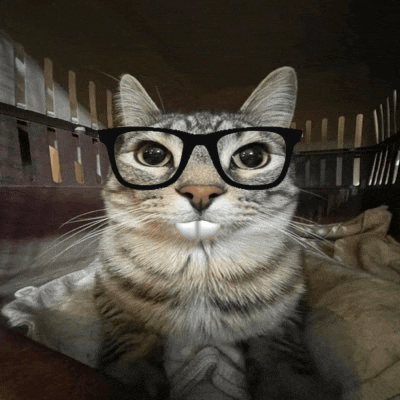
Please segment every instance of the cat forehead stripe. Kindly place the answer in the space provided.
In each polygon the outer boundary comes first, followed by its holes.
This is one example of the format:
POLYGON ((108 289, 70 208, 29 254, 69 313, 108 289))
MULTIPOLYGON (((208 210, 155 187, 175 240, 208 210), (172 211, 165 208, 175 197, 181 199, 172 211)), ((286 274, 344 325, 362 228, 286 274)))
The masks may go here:
POLYGON ((219 131, 237 128, 251 127, 251 125, 241 120, 234 114, 225 113, 213 114, 202 112, 197 112, 189 115, 177 114, 172 114, 163 116, 163 120, 153 126, 164 128, 179 130, 197 134, 206 134, 219 131))

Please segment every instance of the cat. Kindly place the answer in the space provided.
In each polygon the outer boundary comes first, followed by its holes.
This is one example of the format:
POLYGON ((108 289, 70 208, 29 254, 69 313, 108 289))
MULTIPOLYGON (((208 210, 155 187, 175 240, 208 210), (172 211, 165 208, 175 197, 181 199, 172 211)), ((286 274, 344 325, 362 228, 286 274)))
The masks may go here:
MULTIPOLYGON (((176 349, 188 347, 193 354, 206 345, 220 349, 226 345, 244 357, 248 393, 255 398, 263 398, 263 391, 258 388, 264 363, 256 362, 248 347, 253 338, 262 338, 273 344, 272 338, 285 338, 286 326, 292 327, 287 331, 300 329, 303 320, 301 306, 306 290, 303 274, 303 256, 302 247, 292 231, 293 221, 298 202, 299 190, 295 183, 295 172, 292 165, 281 184, 266 190, 247 190, 228 185, 217 172, 205 146, 196 146, 185 169, 177 181, 169 186, 153 190, 136 190, 123 186, 111 171, 102 192, 108 223, 100 242, 99 259, 102 266, 96 277, 95 302, 103 324, 103 345, 98 367, 128 384, 145 386, 148 396, 168 398, 171 388, 165 353, 173 355, 176 349), (220 229, 212 231, 212 237, 207 240, 188 238, 183 227, 186 222, 207 221, 220 229), (168 351, 169 338, 181 338, 168 351)), ((129 75, 123 75, 120 81, 118 102, 122 126, 147 126, 180 130, 198 135, 235 128, 265 126, 289 128, 295 110, 297 91, 297 78, 293 67, 282 67, 269 74, 253 92, 237 113, 221 112, 162 113, 137 80, 129 75)), ((272 366, 270 399, 291 399, 292 393, 282 393, 285 384, 276 384, 272 366)), ((326 390, 324 398, 341 398, 336 387, 326 390)), ((325 391, 312 381, 311 390, 325 391)), ((302 334, 289 336, 294 343, 302 334)), ((145 174, 143 167, 136 170, 134 174, 145 174)), ((303 379, 300 371, 294 379, 303 379)), ((305 349, 300 342, 299 354, 305 349)), ((247 172, 250 181, 252 172, 247 172)))

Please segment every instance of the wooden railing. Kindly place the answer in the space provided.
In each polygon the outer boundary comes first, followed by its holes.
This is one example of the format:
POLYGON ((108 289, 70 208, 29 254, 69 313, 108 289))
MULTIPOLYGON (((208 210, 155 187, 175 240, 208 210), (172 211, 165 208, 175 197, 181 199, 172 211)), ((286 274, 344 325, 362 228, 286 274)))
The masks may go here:
POLYGON ((0 187, 24 186, 39 187, 101 186, 108 171, 108 157, 105 150, 98 140, 96 130, 100 128, 113 126, 112 95, 110 89, 100 95, 106 96, 106 109, 102 113, 108 118, 105 125, 98 120, 96 84, 90 80, 88 84, 88 111, 77 99, 76 76, 72 70, 68 74, 68 91, 58 85, 53 74, 53 62, 48 58, 44 59, 43 68, 25 52, 23 46, 15 42, 2 31, 0 38, 0 187))

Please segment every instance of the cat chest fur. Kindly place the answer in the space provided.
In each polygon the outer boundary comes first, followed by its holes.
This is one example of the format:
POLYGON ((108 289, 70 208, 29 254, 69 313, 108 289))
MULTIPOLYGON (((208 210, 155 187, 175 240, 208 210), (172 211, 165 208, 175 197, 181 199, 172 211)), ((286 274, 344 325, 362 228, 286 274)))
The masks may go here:
MULTIPOLYGON (((122 311, 125 319, 141 326, 144 330, 163 335, 171 335, 178 334, 192 337, 202 343, 245 340, 249 337, 273 331, 290 312, 304 291, 302 276, 297 267, 301 264, 297 253, 292 253, 283 258, 273 271, 260 266, 247 276, 243 275, 241 280, 225 280, 206 274, 196 279, 191 275, 171 277, 153 275, 126 259, 118 258, 118 269, 111 264, 103 268, 99 275, 99 283, 107 305, 122 311), (124 275, 124 270, 130 273, 124 275)), ((223 269, 227 270, 233 266, 226 264, 223 269)), ((202 270, 198 264, 196 270, 202 270)))

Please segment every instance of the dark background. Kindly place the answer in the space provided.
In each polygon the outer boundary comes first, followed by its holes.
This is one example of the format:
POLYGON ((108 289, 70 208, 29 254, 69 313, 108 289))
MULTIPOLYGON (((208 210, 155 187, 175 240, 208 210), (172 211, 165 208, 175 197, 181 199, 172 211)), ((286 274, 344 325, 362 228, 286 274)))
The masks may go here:
POLYGON ((272 70, 283 65, 291 65, 297 70, 299 81, 298 105, 295 120, 302 129, 306 118, 315 121, 314 141, 317 137, 321 118, 329 117, 329 137, 334 138, 338 115, 346 115, 350 127, 359 112, 366 113, 366 136, 373 137, 369 123, 372 109, 376 107, 399 86, 400 76, 400 2, 396 0, 363 1, 359 0, 274 0, 270 1, 240 0, 149 0, 145 1, 123 0, 0 0, 0 27, 24 46, 27 53, 42 63, 44 57, 51 57, 55 66, 55 80, 66 86, 68 68, 77 72, 80 100, 86 102, 88 80, 95 80, 100 94, 105 87, 115 91, 117 82, 102 73, 117 77, 126 72, 136 76, 160 106, 159 92, 166 110, 219 109, 237 110, 257 84, 272 70))

